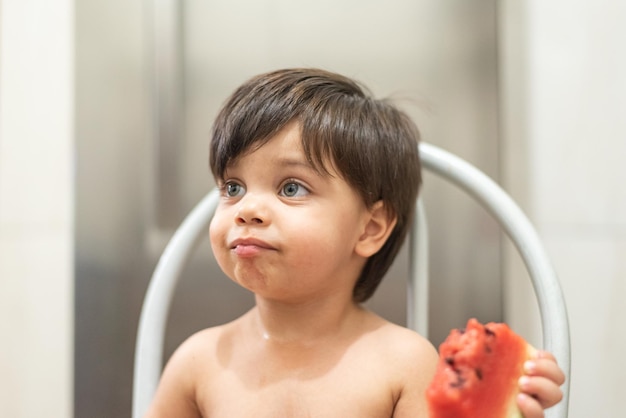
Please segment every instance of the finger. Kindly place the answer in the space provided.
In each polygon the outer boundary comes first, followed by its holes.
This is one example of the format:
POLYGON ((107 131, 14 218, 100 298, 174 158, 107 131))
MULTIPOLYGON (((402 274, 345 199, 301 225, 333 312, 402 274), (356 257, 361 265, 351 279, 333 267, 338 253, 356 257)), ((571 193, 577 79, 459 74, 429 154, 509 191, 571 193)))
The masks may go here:
POLYGON ((554 361, 555 362, 557 362, 556 358, 551 352, 543 350, 536 350, 533 356, 531 356, 535 359, 550 359, 554 361))
POLYGON ((522 376, 519 381, 519 386, 522 393, 531 396, 536 399, 540 406, 544 408, 548 408, 559 402, 563 397, 563 393, 557 384, 553 381, 547 378, 539 376, 522 376))
POLYGON ((564 373, 553 359, 547 358, 539 358, 526 361, 524 364, 524 371, 527 375, 544 377, 552 381, 559 386, 565 382, 565 377, 564 373))
POLYGON ((537 400, 526 394, 520 393, 517 397, 517 403, 518 407, 522 413, 525 418, 543 418, 544 416, 543 408, 542 407, 537 400))

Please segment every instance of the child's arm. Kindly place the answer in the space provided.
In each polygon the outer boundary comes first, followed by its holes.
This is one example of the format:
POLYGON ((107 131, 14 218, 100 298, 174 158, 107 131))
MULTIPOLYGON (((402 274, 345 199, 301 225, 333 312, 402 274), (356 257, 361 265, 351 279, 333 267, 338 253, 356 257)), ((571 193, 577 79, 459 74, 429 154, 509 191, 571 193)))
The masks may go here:
POLYGON ((174 417, 181 418, 200 418, 201 415, 196 404, 195 395, 195 384, 194 349, 192 341, 189 340, 179 347, 168 362, 161 377, 157 391, 148 411, 144 418, 174 417))
POLYGON ((429 344, 421 343, 417 346, 412 347, 413 354, 408 358, 403 359, 403 367, 406 372, 403 386, 393 412, 393 418, 428 418, 428 409, 425 394, 427 388, 435 373, 438 356, 436 349, 429 344))
POLYGON ((543 410, 555 405, 561 400, 563 396, 560 387, 565 382, 565 377, 563 372, 558 365, 555 358, 551 353, 543 351, 538 351, 534 357, 525 363, 525 375, 520 378, 520 389, 522 393, 518 396, 517 403, 525 418, 543 418, 544 414, 543 410))

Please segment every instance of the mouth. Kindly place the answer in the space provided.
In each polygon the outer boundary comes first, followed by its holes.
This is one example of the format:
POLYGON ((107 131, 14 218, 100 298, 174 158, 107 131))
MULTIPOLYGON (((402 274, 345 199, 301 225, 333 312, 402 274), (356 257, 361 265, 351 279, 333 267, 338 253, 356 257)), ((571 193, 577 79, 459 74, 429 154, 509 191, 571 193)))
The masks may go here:
POLYGON ((255 256, 265 251, 274 251, 277 249, 270 244, 264 241, 253 238, 246 238, 244 239, 238 239, 234 241, 230 244, 230 249, 237 255, 244 258, 251 257, 255 256))

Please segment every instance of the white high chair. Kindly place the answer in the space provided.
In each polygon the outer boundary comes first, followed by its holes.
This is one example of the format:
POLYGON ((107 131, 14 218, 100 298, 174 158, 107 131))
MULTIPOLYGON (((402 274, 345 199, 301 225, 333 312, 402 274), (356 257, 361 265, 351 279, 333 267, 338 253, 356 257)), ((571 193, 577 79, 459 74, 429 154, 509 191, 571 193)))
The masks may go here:
MULTIPOLYGON (((537 297, 541 316, 544 348, 554 354, 567 377, 563 388, 564 398, 558 405, 546 411, 546 418, 567 418, 568 410, 570 366, 570 342, 567 310, 559 282, 536 231, 522 211, 499 186, 479 170, 455 156, 432 145, 421 143, 419 147, 422 167, 459 186, 485 207, 496 219, 515 245, 527 268, 537 297)), ((135 352, 132 418, 139 418, 144 415, 155 393, 163 366, 163 347, 168 311, 179 278, 188 258, 201 238, 205 236, 219 199, 218 191, 214 190, 201 200, 185 219, 168 244, 155 269, 143 305, 138 330, 135 352)), ((423 206, 418 199, 415 219, 411 232, 410 278, 408 284, 408 326, 427 336, 428 310, 428 271, 427 232, 423 206)))

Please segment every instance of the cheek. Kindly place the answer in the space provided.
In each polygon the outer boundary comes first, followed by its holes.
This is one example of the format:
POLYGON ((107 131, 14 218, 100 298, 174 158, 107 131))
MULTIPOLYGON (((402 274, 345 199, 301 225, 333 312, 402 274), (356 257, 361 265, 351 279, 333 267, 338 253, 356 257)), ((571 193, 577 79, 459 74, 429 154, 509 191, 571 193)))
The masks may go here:
POLYGON ((352 254, 355 242, 355 229, 340 223, 333 224, 328 223, 321 225, 314 225, 304 228, 298 228, 290 241, 293 244, 291 248, 292 253, 299 259, 301 264, 319 268, 320 264, 324 264, 334 259, 347 259, 352 254))
POLYGON ((217 212, 211 222, 209 228, 209 235, 211 247, 214 254, 219 262, 224 251, 226 238, 226 231, 224 227, 224 223, 221 216, 217 212))
POLYGON ((233 270, 234 266, 230 257, 230 253, 227 247, 227 231, 220 219, 214 216, 209 228, 209 235, 212 253, 215 260, 223 273, 228 277, 232 278, 233 270))

